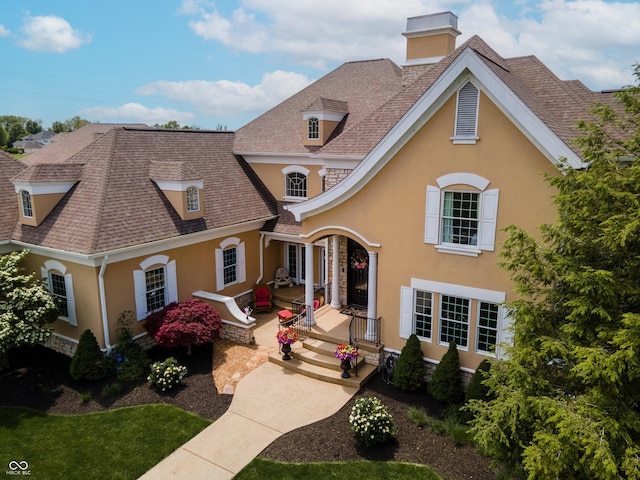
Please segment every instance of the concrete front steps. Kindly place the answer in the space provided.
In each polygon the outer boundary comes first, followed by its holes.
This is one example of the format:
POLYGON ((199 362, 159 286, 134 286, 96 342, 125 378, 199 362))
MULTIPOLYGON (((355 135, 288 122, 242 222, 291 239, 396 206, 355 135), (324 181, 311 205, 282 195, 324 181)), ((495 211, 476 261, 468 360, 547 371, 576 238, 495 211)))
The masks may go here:
POLYGON ((340 366, 341 361, 334 355, 335 347, 345 341, 321 335, 324 338, 314 338, 314 332, 309 332, 308 337, 301 342, 297 342, 292 345, 291 360, 282 360, 283 353, 274 352, 269 357, 269 361, 297 373, 313 378, 336 384, 352 387, 359 389, 367 380, 377 372, 376 366, 365 363, 364 357, 367 352, 361 348, 358 357, 352 361, 352 367, 349 371, 351 378, 341 378, 342 370, 340 366), (357 377, 356 374, 356 359, 357 361, 357 377))

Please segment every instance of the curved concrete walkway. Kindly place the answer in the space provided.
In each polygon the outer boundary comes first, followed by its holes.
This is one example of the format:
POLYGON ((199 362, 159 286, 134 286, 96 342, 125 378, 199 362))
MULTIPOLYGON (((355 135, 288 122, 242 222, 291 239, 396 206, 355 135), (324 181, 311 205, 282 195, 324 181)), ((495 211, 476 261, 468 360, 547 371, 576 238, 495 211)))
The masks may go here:
POLYGON ((289 371, 271 363, 265 363, 247 375, 238 383, 231 405, 224 415, 141 477, 146 480, 156 480, 180 478, 218 480, 229 480, 272 442, 284 433, 331 416, 346 404, 356 392, 355 388, 341 386, 306 377, 289 371), (286 415, 286 424, 282 421, 286 415))

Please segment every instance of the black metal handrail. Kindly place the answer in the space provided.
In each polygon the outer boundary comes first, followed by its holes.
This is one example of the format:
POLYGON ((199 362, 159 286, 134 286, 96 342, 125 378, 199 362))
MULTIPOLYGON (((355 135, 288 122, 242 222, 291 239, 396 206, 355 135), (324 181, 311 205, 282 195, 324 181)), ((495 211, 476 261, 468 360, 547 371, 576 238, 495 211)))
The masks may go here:
MULTIPOLYGON (((353 313, 349 326, 349 343, 354 346, 359 354, 359 341, 364 341, 379 346, 380 342, 381 321, 381 317, 375 318, 370 318, 362 316, 353 313)), ((356 358, 355 371, 355 376, 358 377, 358 362, 356 358)))

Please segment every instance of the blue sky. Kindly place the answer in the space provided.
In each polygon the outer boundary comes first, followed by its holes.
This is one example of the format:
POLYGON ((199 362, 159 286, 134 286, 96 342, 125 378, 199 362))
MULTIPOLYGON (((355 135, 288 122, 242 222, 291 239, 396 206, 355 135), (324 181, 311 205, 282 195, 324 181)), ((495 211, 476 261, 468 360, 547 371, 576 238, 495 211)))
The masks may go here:
POLYGON ((575 0, 436 1, 426 0, 275 0, 111 0, 107 2, 24 0, 4 2, 0 11, 0 115, 16 115, 42 120, 44 128, 77 115, 92 121, 155 124, 175 120, 182 124, 213 130, 219 124, 235 130, 345 61, 388 57, 400 65, 404 62, 406 17, 450 10, 458 16, 458 44, 477 33, 502 56, 536 55, 562 79, 579 79, 594 90, 616 88, 633 83, 632 65, 640 61, 640 5, 639 1, 575 0))

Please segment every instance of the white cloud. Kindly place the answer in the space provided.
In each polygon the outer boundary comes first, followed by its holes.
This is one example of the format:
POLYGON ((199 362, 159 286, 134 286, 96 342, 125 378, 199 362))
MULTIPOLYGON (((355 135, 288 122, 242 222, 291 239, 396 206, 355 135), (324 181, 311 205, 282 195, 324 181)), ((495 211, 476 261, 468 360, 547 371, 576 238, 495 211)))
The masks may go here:
POLYGON ((633 82, 631 64, 640 61, 637 47, 640 43, 640 2, 619 2, 600 0, 475 1, 459 0, 372 0, 362 1, 326 0, 322 2, 302 0, 242 0, 239 8, 228 14, 217 8, 212 2, 204 0, 184 0, 182 11, 192 16, 189 25, 195 34, 206 40, 215 41, 241 52, 278 55, 294 62, 324 69, 333 64, 354 60, 388 57, 400 64, 404 62, 405 40, 400 34, 405 30, 407 17, 450 10, 458 15, 461 34, 458 44, 477 33, 500 54, 506 56, 536 55, 562 79, 579 78, 592 88, 610 88, 633 82))
POLYGON ((47 16, 35 16, 27 17, 21 29, 22 36, 18 43, 23 47, 29 50, 38 51, 45 51, 59 53, 63 53, 69 50, 78 48, 83 44, 89 43, 92 39, 91 34, 84 34, 78 30, 72 28, 70 24, 64 19, 60 17, 51 15, 47 16))
POLYGON ((184 102, 206 115, 230 117, 261 113, 287 98, 309 84, 309 79, 303 75, 290 72, 277 71, 264 74, 260 84, 253 86, 240 82, 234 82, 226 80, 213 81, 195 80, 177 82, 165 81, 156 81, 137 88, 136 93, 143 95, 156 95, 165 97, 173 101, 184 102))
POLYGON ((83 117, 87 117, 93 121, 108 122, 139 123, 145 123, 149 125, 160 124, 164 124, 172 120, 174 120, 181 124, 190 124, 196 118, 192 113, 157 107, 155 108, 149 108, 138 103, 128 103, 117 107, 103 107, 99 106, 91 107, 80 110, 79 114, 83 117))
POLYGON ((10 35, 10 32, 4 25, 0 24, 0 37, 5 37, 10 35))

